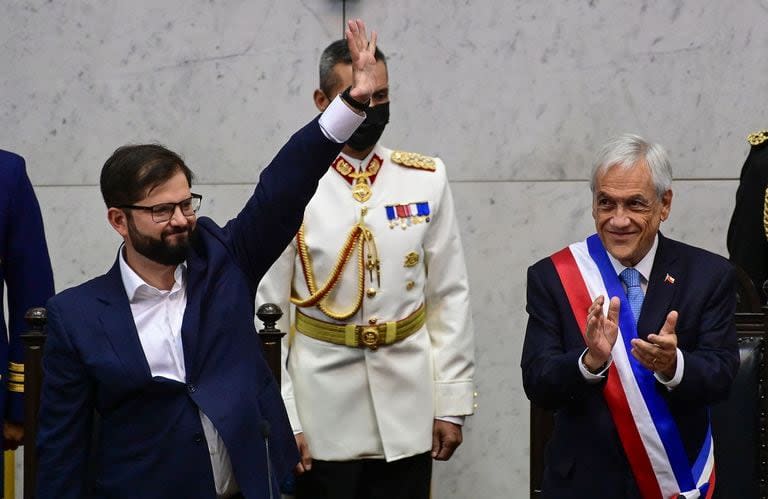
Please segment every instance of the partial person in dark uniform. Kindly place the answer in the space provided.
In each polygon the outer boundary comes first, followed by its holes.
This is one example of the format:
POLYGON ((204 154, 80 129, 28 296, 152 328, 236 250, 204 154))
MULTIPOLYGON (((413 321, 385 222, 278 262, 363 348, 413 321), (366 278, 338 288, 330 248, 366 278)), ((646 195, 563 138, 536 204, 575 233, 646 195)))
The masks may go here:
POLYGON ((761 303, 765 303, 768 293, 765 282, 768 277, 768 130, 763 130, 749 135, 747 140, 752 146, 741 172, 739 185, 736 195, 736 203, 728 230, 727 245, 731 262, 743 269, 754 283, 761 298, 761 303))
MULTIPOLYGON (((7 302, 8 318, 7 324, 4 314, 0 311, 0 378, 3 388, 0 392, 0 412, 3 416, 3 449, 16 449, 23 439, 23 402, 24 380, 23 345, 19 336, 26 329, 24 315, 29 308, 41 306, 54 294, 53 279, 40 208, 26 171, 24 159, 20 156, 0 149, 0 278, 8 292, 7 302)), ((3 301, 4 288, 0 284, 0 302, 3 301)))

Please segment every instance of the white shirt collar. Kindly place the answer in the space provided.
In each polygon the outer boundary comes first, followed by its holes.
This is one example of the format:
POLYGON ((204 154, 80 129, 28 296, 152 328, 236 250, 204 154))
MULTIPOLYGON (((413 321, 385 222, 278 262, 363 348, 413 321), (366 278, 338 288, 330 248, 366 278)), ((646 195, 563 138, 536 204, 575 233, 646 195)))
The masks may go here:
MULTIPOLYGON (((648 282, 655 258, 658 246, 658 234, 655 235, 654 241, 650 249, 646 254, 634 267, 641 275, 646 282, 648 282)), ((607 253, 610 261, 618 276, 627 267, 621 263, 609 253, 607 253)))
POLYGON ((138 290, 145 290, 155 295, 166 293, 173 293, 183 288, 186 271, 186 261, 178 265, 174 272, 174 285, 170 291, 165 290, 160 290, 155 287, 148 284, 126 263, 124 256, 124 245, 122 245, 118 251, 119 259, 119 263, 122 281, 130 303, 133 303, 147 296, 137 296, 138 290))

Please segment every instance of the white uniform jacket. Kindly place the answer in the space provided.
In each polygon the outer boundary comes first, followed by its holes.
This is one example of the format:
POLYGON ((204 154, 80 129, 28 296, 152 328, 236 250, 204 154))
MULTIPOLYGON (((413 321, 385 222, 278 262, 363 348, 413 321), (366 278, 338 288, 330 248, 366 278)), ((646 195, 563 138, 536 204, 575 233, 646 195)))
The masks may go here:
MULTIPOLYGON (((381 322, 404 319, 424 304, 426 308, 426 323, 420 330, 399 342, 372 350, 333 344, 294 331, 289 295, 305 298, 310 295, 298 256, 296 238, 263 279, 257 297, 257 306, 270 302, 278 304, 285 314, 279 325, 280 330, 293 332, 283 342, 282 393, 294 431, 304 431, 313 458, 337 461, 373 457, 391 461, 425 452, 431 448, 433 417, 470 415, 473 411, 474 340, 465 262, 451 194, 443 162, 433 157, 434 171, 400 165, 391 161, 392 151, 378 145, 364 161, 342 156, 355 167, 368 165, 374 154, 383 161, 371 187, 372 195, 365 203, 353 199, 351 183, 331 167, 321 180, 316 193, 305 211, 305 237, 318 287, 328 279, 349 231, 362 218, 373 234, 381 262, 379 282, 365 270, 365 292, 361 308, 346 321, 334 321, 316 307, 301 308, 303 314, 331 323, 368 325, 370 320, 381 322), (391 220, 397 206, 418 204, 429 209, 429 221, 403 218, 391 220)), ((356 304, 359 289, 356 249, 338 282, 325 301, 333 311, 348 311, 356 304)))

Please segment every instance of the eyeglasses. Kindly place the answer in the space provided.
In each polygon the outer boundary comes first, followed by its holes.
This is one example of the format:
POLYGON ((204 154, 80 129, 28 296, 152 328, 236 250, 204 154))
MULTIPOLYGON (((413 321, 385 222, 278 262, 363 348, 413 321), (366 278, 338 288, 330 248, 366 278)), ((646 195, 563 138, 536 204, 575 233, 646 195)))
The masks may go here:
POLYGON ((172 218, 175 212, 177 205, 181 210, 182 214, 187 217, 191 217, 197 212, 201 205, 202 195, 192 193, 191 197, 176 203, 163 203, 151 206, 127 205, 123 205, 117 206, 117 208, 150 211, 154 222, 159 223, 166 222, 172 218))

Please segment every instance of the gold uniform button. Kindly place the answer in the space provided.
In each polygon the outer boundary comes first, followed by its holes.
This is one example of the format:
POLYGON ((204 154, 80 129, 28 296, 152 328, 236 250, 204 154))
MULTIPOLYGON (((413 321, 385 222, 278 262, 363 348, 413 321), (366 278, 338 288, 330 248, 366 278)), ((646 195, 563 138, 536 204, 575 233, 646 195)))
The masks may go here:
POLYGON ((362 208, 361 206, 361 216, 366 216, 368 212, 368 208, 367 206, 363 206, 362 208))
POLYGON ((406 284, 406 289, 409 290, 413 289, 415 285, 415 282, 411 280, 408 280, 406 284))
POLYGON ((376 296, 377 292, 375 288, 369 288, 367 291, 367 296, 370 298, 372 298, 376 296))

